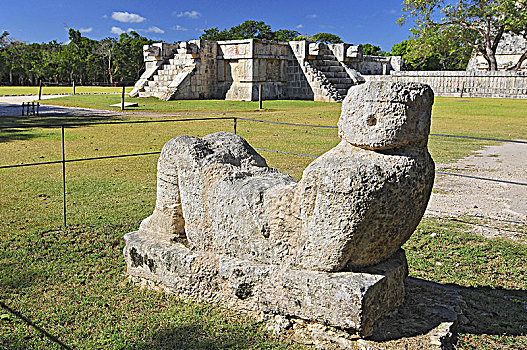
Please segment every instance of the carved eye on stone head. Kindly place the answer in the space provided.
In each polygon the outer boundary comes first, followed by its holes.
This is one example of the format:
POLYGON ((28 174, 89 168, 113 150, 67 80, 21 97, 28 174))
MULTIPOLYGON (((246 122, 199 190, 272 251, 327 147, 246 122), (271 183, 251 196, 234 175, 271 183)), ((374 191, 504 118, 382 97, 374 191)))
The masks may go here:
POLYGON ((367 124, 370 126, 375 126, 377 123, 377 119, 374 115, 370 115, 367 120, 367 124))

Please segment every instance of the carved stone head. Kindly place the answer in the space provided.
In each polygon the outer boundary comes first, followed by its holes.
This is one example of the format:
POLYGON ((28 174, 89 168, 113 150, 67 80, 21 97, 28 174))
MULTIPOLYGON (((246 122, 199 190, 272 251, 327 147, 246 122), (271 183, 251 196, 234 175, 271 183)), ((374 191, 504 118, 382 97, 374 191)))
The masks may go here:
POLYGON ((161 48, 159 45, 153 44, 151 45, 144 45, 143 50, 144 60, 147 61, 153 61, 160 60, 161 58, 161 48))
POLYGON ((409 145, 415 145, 426 146, 430 127, 430 120, 431 110, 434 99, 433 91, 428 85, 417 83, 407 83, 381 81, 377 82, 371 82, 351 87, 343 103, 342 112, 338 124, 340 137, 352 145, 365 149, 378 150, 394 148, 409 145))

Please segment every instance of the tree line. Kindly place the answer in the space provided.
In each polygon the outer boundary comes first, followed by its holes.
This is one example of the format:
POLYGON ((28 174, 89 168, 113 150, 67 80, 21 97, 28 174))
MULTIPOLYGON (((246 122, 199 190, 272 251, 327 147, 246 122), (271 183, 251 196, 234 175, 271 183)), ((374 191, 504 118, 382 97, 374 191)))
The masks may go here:
POLYGON ((119 82, 135 82, 141 74, 144 69, 143 55, 142 51, 143 45, 154 42, 133 31, 121 34, 119 38, 108 37, 99 41, 83 37, 79 31, 69 28, 69 42, 65 44, 53 40, 47 43, 32 43, 28 44, 10 37, 9 33, 5 30, 0 36, 0 83, 8 83, 12 85, 37 85, 40 80, 44 82, 70 84, 74 82, 78 84, 113 84, 119 82))

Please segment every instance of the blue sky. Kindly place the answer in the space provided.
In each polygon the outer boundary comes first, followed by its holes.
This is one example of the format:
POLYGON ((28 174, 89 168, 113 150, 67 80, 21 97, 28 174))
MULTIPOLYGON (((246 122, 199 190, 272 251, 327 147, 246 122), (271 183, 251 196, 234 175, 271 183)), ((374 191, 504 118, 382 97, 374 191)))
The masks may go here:
POLYGON ((67 28, 80 29, 84 36, 99 40, 109 36, 117 37, 120 32, 132 29, 152 39, 170 42, 193 39, 197 39, 203 29, 212 27, 229 28, 248 19, 259 20, 271 25, 272 29, 294 29, 303 34, 314 34, 320 32, 330 32, 338 35, 346 42, 356 44, 369 42, 380 46, 384 51, 389 51, 394 44, 406 39, 409 35, 409 26, 402 27, 395 23, 401 12, 402 0, 376 0, 320 1, 308 0, 300 1, 254 0, 240 1, 226 0, 222 1, 200 0, 187 1, 149 0, 106 1, 96 0, 66 1, 60 0, 0 0, 0 31, 8 30, 13 38, 28 42, 68 41, 67 28))

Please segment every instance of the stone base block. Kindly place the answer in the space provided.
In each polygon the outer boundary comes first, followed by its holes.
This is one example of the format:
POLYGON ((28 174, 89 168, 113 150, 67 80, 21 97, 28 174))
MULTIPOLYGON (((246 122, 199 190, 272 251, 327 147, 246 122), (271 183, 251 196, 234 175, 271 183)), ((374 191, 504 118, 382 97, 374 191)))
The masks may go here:
POLYGON ((126 244, 124 251, 127 264, 127 273, 133 278, 148 282, 152 286, 158 286, 183 298, 206 302, 215 302, 228 307, 243 311, 291 317, 322 324, 344 330, 349 334, 364 336, 370 334, 378 320, 392 313, 404 300, 404 281, 407 275, 407 265, 404 251, 400 250, 390 259, 382 263, 359 271, 337 272, 331 273, 297 269, 276 265, 266 265, 201 251, 193 251, 181 244, 170 240, 172 236, 156 235, 139 230, 125 235, 126 244))
POLYGON ((277 316, 267 321, 267 328, 276 335, 293 339, 300 343, 322 349, 383 350, 405 349, 414 350, 436 350, 453 349, 456 338, 458 324, 466 320, 461 311, 465 303, 460 294, 455 288, 423 280, 408 277, 405 282, 406 296, 404 303, 393 313, 379 322, 371 334, 367 337, 359 339, 342 330, 325 325, 314 323, 308 323, 302 320, 277 316))

